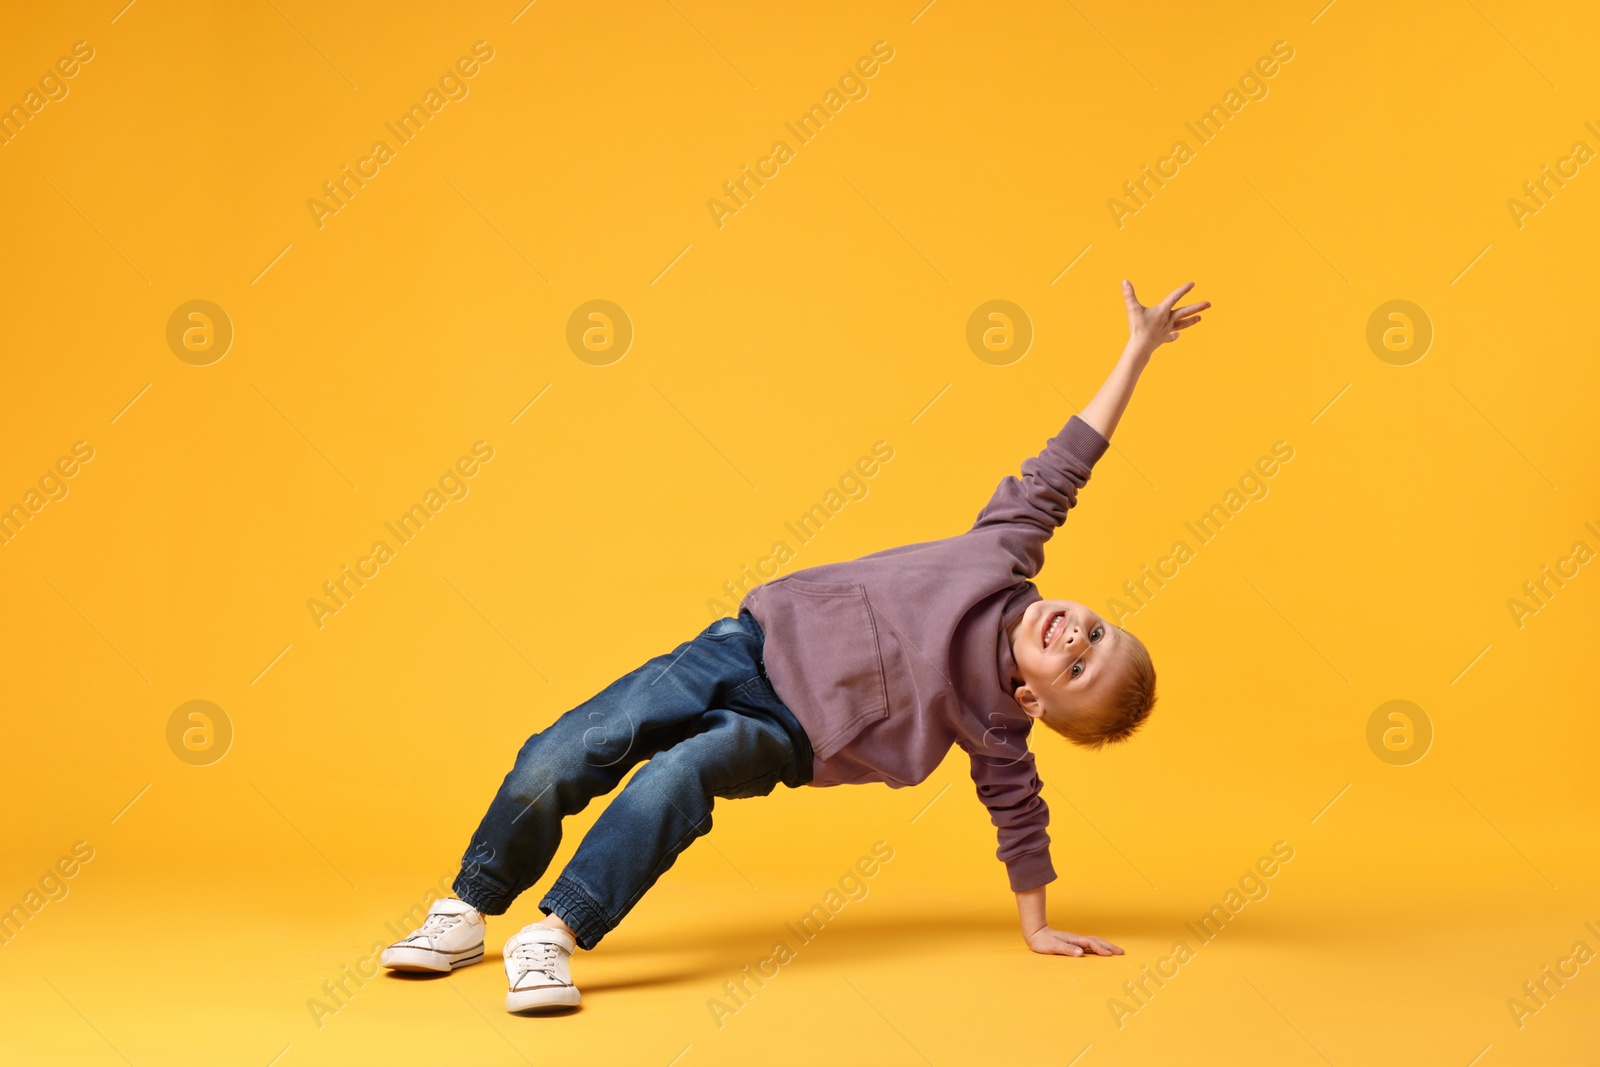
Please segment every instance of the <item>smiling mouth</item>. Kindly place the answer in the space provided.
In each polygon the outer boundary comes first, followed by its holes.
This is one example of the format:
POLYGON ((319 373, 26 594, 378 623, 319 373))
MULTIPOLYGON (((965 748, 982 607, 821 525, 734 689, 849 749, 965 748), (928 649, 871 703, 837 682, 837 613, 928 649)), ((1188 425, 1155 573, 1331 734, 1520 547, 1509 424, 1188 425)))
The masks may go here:
POLYGON ((1048 648, 1059 633, 1065 626, 1067 613, 1063 611, 1058 611, 1047 618, 1044 625, 1042 645, 1048 648))

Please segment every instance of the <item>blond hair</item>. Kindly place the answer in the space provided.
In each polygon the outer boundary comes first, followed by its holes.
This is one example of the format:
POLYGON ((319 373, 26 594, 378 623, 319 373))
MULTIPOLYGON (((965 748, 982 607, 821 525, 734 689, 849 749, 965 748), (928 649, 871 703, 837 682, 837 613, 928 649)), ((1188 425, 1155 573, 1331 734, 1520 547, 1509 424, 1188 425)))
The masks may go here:
POLYGON ((1085 748, 1098 749, 1106 744, 1125 741, 1146 721, 1156 701, 1156 674, 1148 650, 1136 636, 1124 629, 1120 643, 1126 647, 1126 665, 1121 689, 1108 709, 1092 716, 1068 717, 1061 723, 1046 718, 1046 723, 1075 744, 1085 748))

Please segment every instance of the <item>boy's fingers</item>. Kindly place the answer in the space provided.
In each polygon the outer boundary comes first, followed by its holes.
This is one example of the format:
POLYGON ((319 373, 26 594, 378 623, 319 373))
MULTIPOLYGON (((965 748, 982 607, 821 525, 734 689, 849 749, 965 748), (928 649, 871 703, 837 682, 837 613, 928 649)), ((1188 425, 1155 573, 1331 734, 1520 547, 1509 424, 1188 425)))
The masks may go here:
POLYGON ((1130 311, 1140 310, 1142 306, 1138 301, 1134 288, 1131 282, 1127 280, 1123 280, 1122 287, 1125 303, 1130 311))
POLYGON ((1188 318, 1176 320, 1173 324, 1174 329, 1182 330, 1202 320, 1200 315, 1196 315, 1188 318))
POLYGON ((1184 317, 1209 308, 1211 305, 1211 301, 1205 301, 1197 304, 1187 305, 1173 310, 1172 314, 1177 317, 1184 317))
POLYGON ((1193 288, 1195 284, 1194 282, 1188 282, 1176 289, 1165 298, 1159 306, 1163 310, 1170 310, 1175 303, 1177 299, 1193 288))

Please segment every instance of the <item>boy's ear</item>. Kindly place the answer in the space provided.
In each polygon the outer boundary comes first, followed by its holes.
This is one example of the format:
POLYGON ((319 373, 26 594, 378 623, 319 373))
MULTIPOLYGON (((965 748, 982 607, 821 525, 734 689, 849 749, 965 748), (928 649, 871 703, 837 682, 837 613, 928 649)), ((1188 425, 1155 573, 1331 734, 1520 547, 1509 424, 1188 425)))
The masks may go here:
POLYGON ((1024 685, 1015 691, 1014 698, 1026 715, 1035 719, 1041 719, 1045 713, 1045 709, 1037 696, 1029 686, 1024 685))

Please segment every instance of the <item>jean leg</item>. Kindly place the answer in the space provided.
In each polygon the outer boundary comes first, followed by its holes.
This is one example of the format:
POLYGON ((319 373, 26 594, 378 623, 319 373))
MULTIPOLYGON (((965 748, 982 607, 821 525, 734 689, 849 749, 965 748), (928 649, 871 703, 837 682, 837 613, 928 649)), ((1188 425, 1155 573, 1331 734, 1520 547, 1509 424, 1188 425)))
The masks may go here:
MULTIPOLYGON (((562 873, 541 902, 541 910, 558 914, 575 933, 580 948, 591 949, 614 927, 695 839, 711 830, 714 800, 767 795, 781 782, 800 782, 799 752, 777 716, 765 711, 716 709, 705 715, 706 728, 660 753, 641 768, 597 820, 562 873)), ((756 678, 746 690, 766 688, 765 680, 756 678)))
POLYGON ((517 897, 542 876, 561 843, 563 818, 582 811, 593 798, 610 793, 634 766, 704 727, 700 719, 734 690, 759 676, 759 649, 727 620, 720 620, 669 653, 654 657, 526 740, 474 834, 453 887, 457 896, 487 914, 503 914, 517 897))

